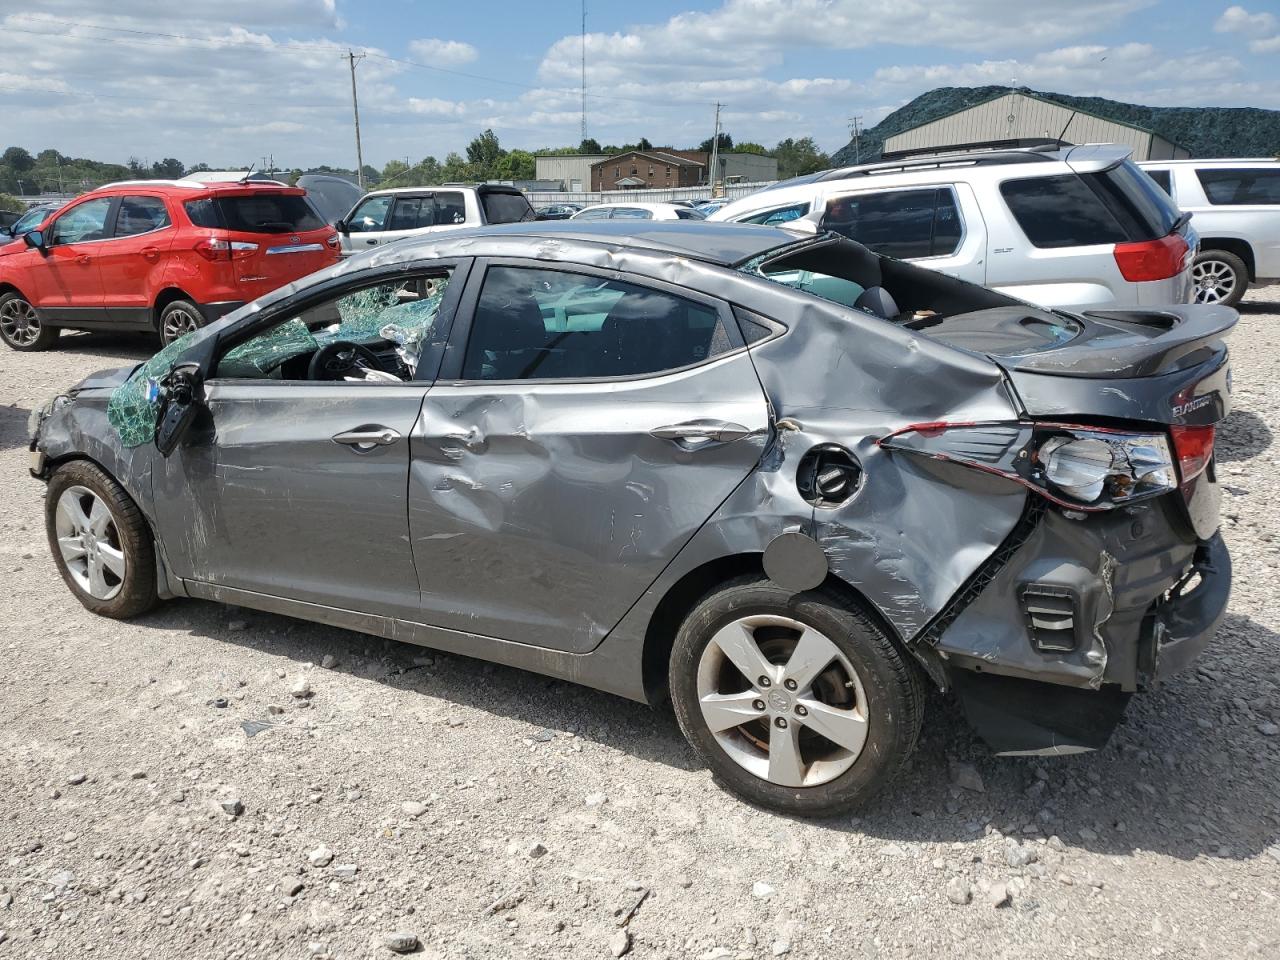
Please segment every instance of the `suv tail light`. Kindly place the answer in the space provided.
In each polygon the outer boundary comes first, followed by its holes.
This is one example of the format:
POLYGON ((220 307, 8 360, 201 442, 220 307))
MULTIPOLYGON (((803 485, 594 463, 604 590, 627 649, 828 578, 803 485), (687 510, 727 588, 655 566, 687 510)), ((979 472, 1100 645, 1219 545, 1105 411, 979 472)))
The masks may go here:
POLYGON ((1182 481, 1185 484, 1201 474, 1207 467, 1213 455, 1215 429, 1214 425, 1200 426, 1185 426, 1175 425, 1170 427, 1170 431, 1182 481))
POLYGON ((1176 276, 1182 269, 1189 246, 1180 234, 1172 233, 1157 240, 1115 244, 1114 254, 1119 270, 1126 281, 1135 282, 1162 280, 1176 276))
POLYGON ((216 238, 205 238, 196 243, 194 248, 196 252, 209 261, 229 261, 246 259, 259 249, 258 244, 250 242, 232 241, 216 238))

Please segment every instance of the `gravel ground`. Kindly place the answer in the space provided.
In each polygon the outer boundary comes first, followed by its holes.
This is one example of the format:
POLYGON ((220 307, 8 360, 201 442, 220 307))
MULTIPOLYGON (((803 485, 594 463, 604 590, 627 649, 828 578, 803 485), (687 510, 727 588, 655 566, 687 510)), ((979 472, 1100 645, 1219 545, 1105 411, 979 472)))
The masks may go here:
POLYGON ((973 737, 950 700, 932 698, 918 755, 892 790, 852 818, 806 823, 751 809, 718 790, 685 746, 671 715, 526 673, 301 622, 194 601, 174 602, 132 624, 94 618, 72 600, 50 561, 40 518, 43 487, 26 476, 25 422, 30 406, 95 369, 139 360, 153 350, 146 340, 98 335, 65 336, 60 351, 27 356, 0 349, 0 465, 13 487, 0 505, 0 561, 9 582, 0 632, 0 960, 105 955, 113 958, 392 957, 386 936, 407 933, 428 957, 771 957, 1243 957, 1280 957, 1280 613, 1276 601, 1280 484, 1270 425, 1280 413, 1280 286, 1253 293, 1233 341, 1237 409, 1219 434, 1226 533, 1235 559, 1236 591, 1220 638, 1194 670, 1135 702, 1111 746, 1099 753, 1048 761, 995 758, 973 737), (290 693, 305 680, 310 698, 290 693))

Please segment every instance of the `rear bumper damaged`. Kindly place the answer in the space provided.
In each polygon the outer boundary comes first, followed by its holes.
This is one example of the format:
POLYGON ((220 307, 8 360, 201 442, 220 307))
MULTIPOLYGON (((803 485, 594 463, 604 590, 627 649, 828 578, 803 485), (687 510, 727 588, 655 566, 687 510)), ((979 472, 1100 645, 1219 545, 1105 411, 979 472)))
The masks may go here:
POLYGON ((1130 695, 1187 667, 1210 642, 1224 614, 1230 592, 1231 562, 1220 533, 1198 541, 1174 515, 1178 505, 1156 500, 1103 515, 1072 519, 1050 508, 1011 535, 1018 540, 997 553, 967 591, 968 603, 947 622, 921 635, 947 663, 949 680, 976 729, 998 753, 1067 753, 1103 747, 1121 716, 1130 695))

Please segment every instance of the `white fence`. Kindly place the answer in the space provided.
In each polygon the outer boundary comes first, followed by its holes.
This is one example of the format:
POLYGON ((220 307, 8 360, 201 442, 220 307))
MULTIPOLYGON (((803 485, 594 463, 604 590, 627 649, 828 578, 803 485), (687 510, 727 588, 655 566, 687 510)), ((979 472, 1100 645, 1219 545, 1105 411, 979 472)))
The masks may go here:
MULTIPOLYGON (((706 198, 711 196, 711 190, 708 185, 690 187, 603 191, 560 192, 529 191, 526 196, 535 207, 557 203, 572 203, 586 205, 604 203, 645 201, 654 202, 667 202, 672 200, 706 198)), ((733 199, 749 195, 770 185, 776 181, 728 184, 723 187, 724 196, 733 199)))

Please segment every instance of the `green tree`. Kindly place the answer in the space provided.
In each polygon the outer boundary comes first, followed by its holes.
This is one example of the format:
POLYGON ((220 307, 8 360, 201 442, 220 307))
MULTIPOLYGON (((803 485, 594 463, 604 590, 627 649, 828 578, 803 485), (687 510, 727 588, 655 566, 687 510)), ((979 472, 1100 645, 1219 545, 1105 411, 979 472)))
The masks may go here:
POLYGON ((385 164, 382 170, 381 175, 383 181, 396 180, 398 185, 406 185, 399 182, 404 179, 404 175, 410 170, 409 166, 401 160, 392 160, 385 164))
POLYGON ((0 211, 19 213, 25 211, 26 207, 16 198, 6 193, 0 192, 0 211))
POLYGON ((754 142, 738 142, 734 147, 734 152, 768 156, 771 152, 762 145, 754 142))
POLYGON ((536 166, 533 153, 518 149, 507 152, 499 162, 495 170, 495 178, 507 180, 530 180, 534 178, 536 166))
POLYGON ((477 179, 474 168, 466 159, 456 152, 452 152, 447 155, 441 171, 442 182, 464 182, 477 179))
POLYGON ((21 173, 31 169, 35 164, 35 160, 27 150, 18 146, 11 146, 4 151, 3 155, 0 155, 0 162, 7 166, 17 173, 21 173))
MULTIPOLYGON (((728 133, 723 131, 718 135, 720 152, 726 152, 734 150, 733 137, 728 133)), ((712 149, 712 138, 710 137, 701 142, 696 149, 700 151, 709 153, 712 149)))
POLYGON ((174 158, 167 158, 156 162, 152 166, 152 172, 154 177, 162 179, 179 179, 184 175, 185 169, 182 163, 174 158))
POLYGON ((773 152, 778 162, 778 176, 783 179, 819 171, 829 166, 831 161, 828 155, 819 150, 811 136, 798 139, 788 138, 780 142, 773 152))
POLYGON ((491 129, 487 129, 470 142, 466 149, 468 161, 477 172, 477 176, 481 179, 492 177, 505 152, 501 148, 498 138, 491 129))
POLYGON ((646 138, 642 137, 635 145, 637 150, 648 151, 653 149, 651 142, 646 138))
POLYGON ((581 141, 577 149, 578 154, 599 154, 603 152, 598 141, 593 138, 586 138, 581 141))
POLYGON ((443 171, 440 161, 433 156, 427 156, 419 163, 410 177, 417 185, 434 185, 444 182, 443 171))

